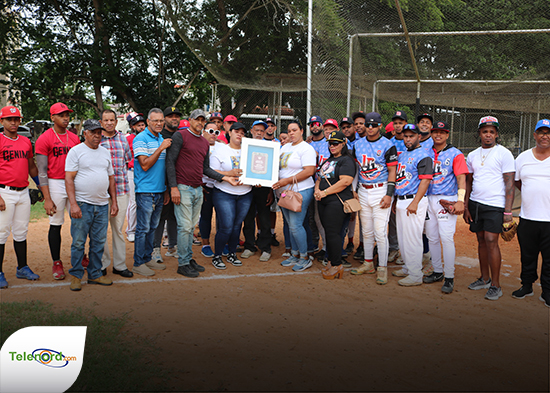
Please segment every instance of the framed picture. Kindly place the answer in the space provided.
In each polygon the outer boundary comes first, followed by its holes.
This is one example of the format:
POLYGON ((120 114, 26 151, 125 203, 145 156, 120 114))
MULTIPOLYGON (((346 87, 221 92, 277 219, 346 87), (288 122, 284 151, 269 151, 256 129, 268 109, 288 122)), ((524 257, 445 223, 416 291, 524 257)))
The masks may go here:
POLYGON ((240 179, 244 184, 251 185, 260 185, 266 187, 270 187, 278 181, 280 146, 278 142, 259 140, 248 138, 243 138, 241 148, 240 167, 243 172, 240 179))

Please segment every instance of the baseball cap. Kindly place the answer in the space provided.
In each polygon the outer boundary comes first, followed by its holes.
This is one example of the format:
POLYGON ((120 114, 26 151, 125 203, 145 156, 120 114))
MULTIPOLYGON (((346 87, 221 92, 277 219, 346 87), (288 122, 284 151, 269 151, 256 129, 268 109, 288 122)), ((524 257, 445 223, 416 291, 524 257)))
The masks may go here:
POLYGON ((0 119, 5 118, 13 117, 17 117, 22 118, 19 109, 14 106, 5 106, 7 107, 3 107, 0 113, 0 119))
POLYGON ((343 143, 345 140, 345 135, 340 131, 332 131, 328 140, 329 142, 334 141, 343 143))
POLYGON ((366 116, 364 112, 360 111, 359 112, 355 112, 352 114, 352 118, 355 122, 356 119, 361 117, 362 118, 366 118, 366 116))
POLYGON ((202 117, 206 120, 207 116, 205 112, 201 109, 196 109, 192 111, 189 117, 189 119, 197 119, 198 117, 202 117))
POLYGON ((495 126, 497 129, 498 131, 499 127, 499 123, 497 118, 493 116, 486 116, 481 118, 478 125, 478 129, 482 127, 483 126, 495 126))
POLYGON ((340 122, 340 126, 345 123, 349 124, 353 124, 353 120, 348 117, 344 117, 340 122))
POLYGON ((84 130, 93 131, 97 129, 105 130, 104 129, 99 120, 93 119, 87 119, 83 124, 82 129, 84 130))
POLYGON ((322 118, 319 116, 312 116, 309 120, 307 124, 310 125, 311 123, 320 122, 318 123, 323 123, 322 118))
POLYGON ((133 118, 129 121, 129 125, 132 126, 133 126, 140 122, 145 122, 146 119, 145 119, 143 115, 139 114, 133 118))
POLYGON ((408 131, 406 130, 411 131, 417 134, 420 134, 420 131, 418 127, 416 127, 416 125, 409 123, 405 125, 403 129, 403 132, 408 131))
POLYGON ((336 120, 334 119, 327 119, 323 125, 323 126, 330 125, 331 125, 337 128, 338 130, 339 126, 336 120))
POLYGON ((265 121, 266 123, 270 123, 270 122, 274 124, 275 126, 276 124, 276 123, 275 119, 271 118, 272 117, 267 117, 265 121))
POLYGON ((183 114, 177 109, 178 108, 171 106, 173 107, 169 107, 165 108, 164 112, 164 116, 168 116, 172 114, 176 114, 180 116, 183 114))
POLYGON ((139 115, 139 116, 143 116, 143 113, 131 112, 129 112, 126 117, 126 120, 129 122, 134 118, 139 115))
POLYGON ((428 118, 432 123, 432 124, 434 123, 434 119, 433 118, 430 114, 427 113, 423 113, 417 117, 417 123, 419 123, 422 118, 428 118))
POLYGON ((50 115, 54 115, 62 113, 67 111, 72 113, 74 111, 68 108, 66 104, 60 102, 53 104, 50 108, 50 115))
POLYGON ((238 120, 235 116, 231 115, 229 115, 225 117, 223 121, 226 122, 230 122, 230 121, 234 122, 238 122, 238 120))
POLYGON ((437 121, 433 126, 431 130, 441 130, 445 131, 449 133, 450 131, 450 129, 449 124, 443 121, 437 121))
POLYGON ((210 120, 217 118, 220 118, 218 119, 223 120, 223 116, 222 113, 218 112, 213 112, 210 116, 210 120))
POLYGON ((396 111, 396 113, 392 116, 392 120, 396 119, 397 118, 401 119, 405 121, 408 121, 407 114, 403 111, 396 111))
POLYGON ((240 129, 244 129, 245 133, 247 130, 245 126, 245 125, 239 122, 235 122, 235 123, 231 125, 230 130, 240 129))
POLYGON ((178 129, 189 128, 190 126, 190 124, 188 120, 186 119, 182 119, 179 124, 178 129))
POLYGON ((545 128, 550 128, 550 120, 546 119, 542 119, 538 121, 536 125, 535 130, 536 131, 540 128, 547 127, 545 128))
POLYGON ((376 112, 372 112, 365 115, 365 122, 368 123, 382 123, 382 118, 380 114, 376 112))
POLYGON ((253 122, 252 127, 256 125, 262 125, 264 128, 264 130, 268 128, 267 122, 266 124, 265 122, 260 120, 257 120, 253 122))
POLYGON ((387 124, 385 128, 386 132, 387 133, 391 133, 394 129, 394 127, 393 122, 391 122, 387 124))

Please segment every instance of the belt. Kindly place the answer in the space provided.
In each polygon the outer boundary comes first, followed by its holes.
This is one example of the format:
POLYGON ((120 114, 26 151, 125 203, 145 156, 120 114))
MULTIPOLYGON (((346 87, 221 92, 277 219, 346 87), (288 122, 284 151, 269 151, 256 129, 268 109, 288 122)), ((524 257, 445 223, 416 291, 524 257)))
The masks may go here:
MULTIPOLYGON (((414 199, 415 195, 416 194, 410 194, 406 195, 399 195, 397 196, 399 200, 412 199, 414 199)), ((425 195, 424 195, 423 198, 427 196, 425 195)))
POLYGON ((0 188, 3 188, 7 190, 20 191, 22 191, 26 189, 28 187, 14 187, 1 184, 0 183, 0 188))
POLYGON ((366 189, 378 188, 383 186, 387 183, 383 183, 369 184, 361 183, 361 186, 366 189))

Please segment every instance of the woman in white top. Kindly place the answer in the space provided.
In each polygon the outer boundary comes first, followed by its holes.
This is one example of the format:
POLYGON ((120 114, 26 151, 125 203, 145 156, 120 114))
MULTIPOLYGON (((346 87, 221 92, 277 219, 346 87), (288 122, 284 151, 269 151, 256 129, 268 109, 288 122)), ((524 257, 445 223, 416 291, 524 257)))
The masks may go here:
MULTIPOLYGON (((215 252, 211 263, 218 269, 225 269, 226 266, 222 259, 223 248, 228 244, 229 253, 226 260, 235 266, 242 266, 242 262, 235 256, 243 221, 249 210, 252 200, 251 186, 247 185, 234 186, 226 182, 215 182, 212 197, 217 219, 217 230, 215 238, 215 252)), ((218 145, 210 158, 210 164, 211 168, 227 176, 239 176, 243 173, 240 167, 241 143, 247 129, 241 122, 235 122, 230 129, 230 143, 226 145, 218 145)))
POLYGON ((302 271, 310 267, 312 263, 309 259, 307 253, 307 236, 303 224, 309 205, 313 197, 314 186, 314 182, 312 177, 315 171, 316 163, 316 153, 314 149, 303 140, 303 128, 297 120, 291 122, 288 126, 288 136, 289 142, 281 148, 280 161, 279 181, 273 185, 273 189, 277 191, 279 196, 284 190, 292 188, 293 181, 298 184, 292 190, 300 192, 303 198, 301 212, 295 212, 285 208, 281 208, 284 216, 289 225, 291 244, 291 256, 280 264, 283 266, 293 266, 293 271, 302 271))

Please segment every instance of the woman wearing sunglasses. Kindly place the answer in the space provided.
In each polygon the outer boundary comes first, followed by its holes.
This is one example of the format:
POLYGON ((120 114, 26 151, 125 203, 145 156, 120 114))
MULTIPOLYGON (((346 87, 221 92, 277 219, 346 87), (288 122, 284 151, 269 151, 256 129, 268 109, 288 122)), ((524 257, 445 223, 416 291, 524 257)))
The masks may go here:
MULTIPOLYGON (((236 250, 239 240, 242 224, 250 208, 252 200, 251 186, 242 184, 234 186, 226 182, 215 182, 212 199, 216 214, 218 227, 215 239, 215 252, 211 263, 218 269, 225 270, 226 266, 222 259, 222 255, 225 245, 228 244, 228 252, 227 261, 235 266, 242 266, 242 262, 236 257, 236 250)), ((235 122, 230 128, 230 141, 228 145, 218 145, 210 158, 210 167, 224 175, 239 177, 242 173, 240 167, 241 143, 247 129, 241 122, 235 122)))
POLYGON ((327 279, 342 278, 344 272, 341 258, 342 250, 342 239, 341 235, 344 224, 349 218, 349 213, 345 213, 343 209, 343 201, 353 198, 353 194, 351 186, 356 172, 356 165, 348 150, 344 134, 340 131, 333 131, 328 140, 330 155, 321 165, 315 187, 314 196, 318 203, 320 218, 325 231, 329 264, 322 272, 323 278, 327 279))
POLYGON ((300 192, 303 198, 300 212, 295 212, 291 210, 281 207, 284 216, 289 225, 291 244, 291 256, 280 264, 283 266, 293 266, 292 270, 296 272, 302 271, 310 267, 312 263, 307 254, 308 244, 306 231, 303 225, 306 213, 309 205, 313 197, 314 182, 311 176, 315 173, 316 159, 316 153, 314 149, 303 140, 303 128, 297 120, 289 122, 288 129, 289 142, 281 148, 279 178, 281 179, 271 187, 280 195, 282 191, 291 188, 295 191, 300 192), (293 183, 297 183, 297 186, 292 187, 293 183))

